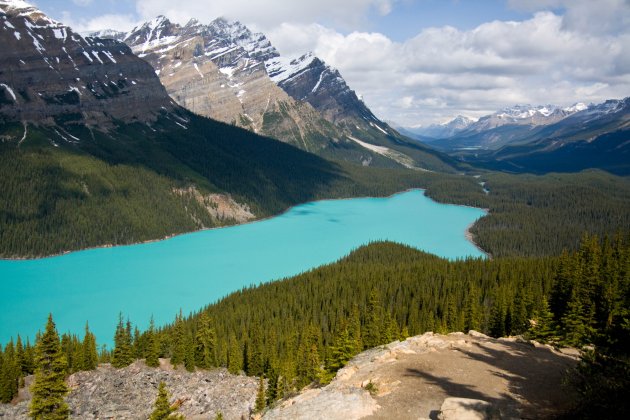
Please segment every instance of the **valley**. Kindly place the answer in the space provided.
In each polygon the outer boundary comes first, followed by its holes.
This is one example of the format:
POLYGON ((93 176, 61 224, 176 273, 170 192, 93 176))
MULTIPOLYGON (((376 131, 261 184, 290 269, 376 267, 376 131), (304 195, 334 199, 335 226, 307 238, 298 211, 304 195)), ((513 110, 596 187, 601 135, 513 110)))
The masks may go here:
MULTIPOLYGON (((535 7, 537 12, 495 17, 472 30, 456 26, 426 26, 414 37, 348 29, 365 21, 401 20, 402 8, 421 8, 425 2, 384 2, 347 25, 314 13, 305 20, 270 20, 326 6, 313 1, 247 15, 261 5, 206 4, 192 13, 186 0, 168 8, 129 1, 127 13, 75 19, 78 9, 87 15, 106 6, 93 2, 65 2, 74 15, 40 0, 37 7, 22 0, 0 0, 0 286, 0 417, 5 418, 187 418, 326 418, 331 406, 344 418, 445 418, 471 404, 483 418, 625 418, 628 414, 630 349, 630 154, 627 70, 620 25, 600 25, 609 35, 590 33, 588 49, 574 49, 561 67, 539 71, 564 52, 549 40, 563 39, 570 50, 585 36, 571 28, 584 10, 535 7), (597 68, 579 67, 598 53, 597 68)), ((466 2, 441 2, 433 7, 462 9, 466 2)), ((342 4, 325 12, 332 17, 342 4)))

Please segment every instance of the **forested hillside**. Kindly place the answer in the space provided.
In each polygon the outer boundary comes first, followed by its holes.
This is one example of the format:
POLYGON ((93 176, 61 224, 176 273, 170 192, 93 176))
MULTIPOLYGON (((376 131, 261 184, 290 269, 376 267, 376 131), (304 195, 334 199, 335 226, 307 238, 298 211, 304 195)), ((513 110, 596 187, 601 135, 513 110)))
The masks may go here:
MULTIPOLYGON (((608 413, 620 413, 627 406, 619 405, 628 391, 630 328, 630 236, 618 236, 600 241, 597 237, 585 236, 578 251, 555 258, 533 258, 471 259, 452 262, 392 243, 376 243, 359 249, 338 262, 289 279, 239 291, 189 317, 178 314, 172 326, 140 332, 121 316, 115 335, 115 349, 101 352, 101 361, 111 361, 114 366, 121 367, 144 357, 150 366, 157 366, 157 357, 169 357, 172 363, 191 370, 225 366, 232 372, 244 371, 249 375, 268 377, 267 402, 272 402, 312 382, 325 383, 354 355, 365 349, 427 331, 443 332, 477 330, 495 336, 522 334, 541 341, 574 346, 595 345, 595 350, 587 352, 572 381, 584 398, 608 413)), ((35 349, 20 342, 6 344, 1 359, 2 400, 9 401, 17 390, 18 377, 33 371, 35 349)), ((84 340, 66 335, 61 338, 62 351, 68 364, 67 372, 93 368, 96 352, 94 338, 86 327, 84 340)), ((589 405, 575 409, 593 410, 589 405)))

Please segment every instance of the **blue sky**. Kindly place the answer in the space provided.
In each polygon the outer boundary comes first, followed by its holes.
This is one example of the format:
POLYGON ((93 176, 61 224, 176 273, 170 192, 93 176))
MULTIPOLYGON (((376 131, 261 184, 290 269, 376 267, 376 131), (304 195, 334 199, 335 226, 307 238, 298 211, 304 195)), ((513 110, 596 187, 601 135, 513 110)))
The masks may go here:
POLYGON ((553 104, 568 106, 578 102, 600 102, 608 99, 630 96, 630 0, 268 0, 35 0, 36 5, 46 13, 80 31, 103 29, 130 30, 135 24, 162 14, 175 22, 186 23, 192 16, 206 23, 220 16, 241 21, 252 29, 264 32, 282 55, 292 57, 311 51, 336 68, 379 117, 408 126, 414 126, 446 121, 460 115, 478 117, 515 104, 553 104))
MULTIPOLYGON (((506 0, 405 0, 396 2, 389 13, 384 15, 375 8, 370 9, 363 20, 352 28, 342 24, 338 29, 344 33, 353 28, 383 33, 393 40, 402 42, 416 35, 424 28, 436 26, 453 26, 464 30, 471 29, 483 23, 494 20, 522 20, 531 17, 532 13, 520 11, 510 6, 506 0)), ((136 2, 125 0, 34 0, 38 7, 54 18, 62 21, 69 16, 73 22, 86 22, 104 15, 120 15, 131 16, 139 21, 149 17, 137 12, 136 2)), ((337 26, 338 21, 324 17, 317 20, 320 24, 337 26)))

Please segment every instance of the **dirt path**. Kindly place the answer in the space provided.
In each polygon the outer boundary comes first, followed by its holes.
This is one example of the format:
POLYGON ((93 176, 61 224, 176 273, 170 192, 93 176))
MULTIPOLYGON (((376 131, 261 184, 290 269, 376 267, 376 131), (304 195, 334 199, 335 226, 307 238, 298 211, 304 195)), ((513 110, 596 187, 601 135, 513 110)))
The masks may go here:
MULTIPOLYGON (((445 336, 428 333, 400 343, 393 343, 381 349, 370 350, 357 356, 337 377, 323 392, 308 399, 311 408, 316 408, 318 403, 328 407, 326 418, 348 420, 352 418, 385 419, 403 419, 436 418, 444 399, 448 397, 472 398, 491 402, 496 418, 550 418, 568 408, 573 396, 561 384, 566 371, 576 364, 576 358, 543 346, 503 339, 497 340, 476 334, 466 335, 458 333, 445 336), (350 394, 370 382, 377 388, 372 397, 371 414, 365 415, 365 408, 356 411, 356 416, 347 413, 337 416, 333 405, 326 401, 326 396, 350 394)), ((299 418, 292 409, 297 403, 290 402, 269 418, 299 418)))

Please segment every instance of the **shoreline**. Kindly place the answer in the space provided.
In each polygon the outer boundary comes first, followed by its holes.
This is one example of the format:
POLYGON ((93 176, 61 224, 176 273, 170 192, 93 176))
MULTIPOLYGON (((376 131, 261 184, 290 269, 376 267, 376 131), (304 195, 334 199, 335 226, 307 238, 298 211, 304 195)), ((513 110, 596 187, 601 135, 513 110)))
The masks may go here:
POLYGON ((470 242, 482 253, 488 258, 492 258, 490 254, 484 250, 476 243, 470 230, 479 219, 488 215, 490 210, 467 205, 446 203, 440 202, 426 195, 426 188, 419 188, 410 188, 393 193, 387 196, 363 196, 340 198, 328 198, 310 201, 293 205, 281 212, 277 214, 258 219, 258 218, 242 223, 231 224, 222 226, 209 227, 180 233, 176 233, 159 238, 125 244, 107 244, 72 250, 63 251, 58 253, 39 257, 28 257, 0 258, 0 262, 5 261, 32 261, 56 258, 75 253, 94 250, 121 247, 141 245, 164 241, 185 235, 214 230, 247 225, 266 221, 286 214, 297 207, 311 203, 358 199, 389 199, 399 195, 414 191, 422 191, 423 195, 438 204, 465 207, 484 211, 485 215, 480 217, 469 225, 464 232, 465 239, 470 242))

